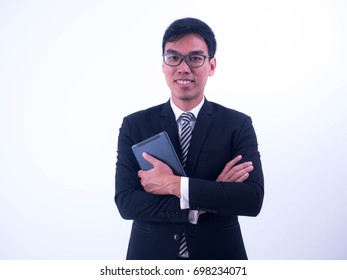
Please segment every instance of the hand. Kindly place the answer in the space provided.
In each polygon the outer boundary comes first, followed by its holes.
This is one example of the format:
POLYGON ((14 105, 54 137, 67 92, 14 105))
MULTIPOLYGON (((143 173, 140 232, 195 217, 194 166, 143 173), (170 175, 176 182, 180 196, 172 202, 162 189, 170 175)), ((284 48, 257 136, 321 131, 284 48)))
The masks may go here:
POLYGON ((221 182, 244 182, 249 177, 249 173, 254 170, 253 163, 251 162, 246 162, 236 165, 242 158, 241 154, 229 162, 226 165, 223 170, 218 177, 216 181, 221 182))
MULTIPOLYGON (((218 177, 216 181, 221 182, 243 182, 249 177, 249 173, 254 169, 253 167, 253 163, 251 162, 246 162, 236 165, 242 158, 241 154, 226 164, 226 165, 223 170, 218 177)), ((203 215, 206 211, 199 211, 198 213, 199 215, 203 215)))
POLYGON ((180 176, 175 176, 169 166, 157 159, 147 153, 143 153, 144 159, 153 165, 153 168, 147 171, 142 170, 138 171, 138 175, 141 179, 141 184, 146 192, 154 194, 163 195, 174 195, 180 198, 181 194, 180 193, 180 176))

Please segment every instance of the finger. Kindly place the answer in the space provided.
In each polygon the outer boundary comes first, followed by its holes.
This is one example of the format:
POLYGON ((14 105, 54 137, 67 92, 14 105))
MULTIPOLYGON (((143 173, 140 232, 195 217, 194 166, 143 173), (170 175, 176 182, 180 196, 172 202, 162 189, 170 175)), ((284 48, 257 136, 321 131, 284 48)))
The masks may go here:
POLYGON ((159 162, 159 160, 149 154, 145 152, 143 152, 142 155, 144 159, 153 165, 153 166, 159 162))
POLYGON ((229 170, 225 173, 224 173, 222 178, 223 178, 228 181, 236 181, 236 179, 237 179, 245 173, 250 172, 252 167, 252 162, 246 162, 235 166, 229 170))
POLYGON ((249 173, 245 173, 245 174, 235 181, 241 183, 242 183, 248 179, 249 175, 249 173))
POLYGON ((253 166, 253 163, 251 162, 245 162, 241 164, 235 166, 230 170, 229 171, 230 174, 235 174, 241 171, 247 170, 253 166))
POLYGON ((251 164, 250 166, 245 167, 231 175, 231 176, 228 181, 233 182, 237 182, 242 178, 246 175, 248 179, 248 177, 250 172, 252 172, 254 168, 251 164))
POLYGON ((223 177, 228 173, 230 169, 234 167, 236 164, 237 163, 242 159, 242 156, 240 155, 236 157, 232 160, 227 163, 224 168, 220 174, 219 178, 220 177, 223 177))
POLYGON ((242 157, 243 156, 239 155, 237 156, 226 164, 226 168, 230 169, 236 165, 242 158, 242 157))
POLYGON ((137 172, 139 178, 140 178, 141 185, 144 185, 145 181, 145 180, 148 176, 146 178, 146 175, 148 171, 140 170, 137 172))

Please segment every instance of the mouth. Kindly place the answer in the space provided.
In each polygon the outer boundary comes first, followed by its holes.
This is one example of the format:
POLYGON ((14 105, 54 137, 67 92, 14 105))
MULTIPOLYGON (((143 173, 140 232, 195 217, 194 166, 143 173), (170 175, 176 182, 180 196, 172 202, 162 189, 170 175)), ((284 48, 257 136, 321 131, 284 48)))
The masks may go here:
POLYGON ((192 84, 193 82, 193 80, 181 79, 175 80, 175 82, 180 86, 188 86, 192 84))

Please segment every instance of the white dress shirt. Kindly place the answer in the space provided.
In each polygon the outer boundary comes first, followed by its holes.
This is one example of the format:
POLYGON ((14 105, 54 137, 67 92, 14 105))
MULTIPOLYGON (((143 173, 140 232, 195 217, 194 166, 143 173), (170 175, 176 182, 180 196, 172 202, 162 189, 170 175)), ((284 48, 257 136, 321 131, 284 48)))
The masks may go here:
MULTIPOLYGON (((181 191, 180 205, 181 209, 188 209, 190 208, 189 203, 189 178, 187 177, 181 177, 180 185, 181 191)), ((185 112, 179 108, 173 103, 172 99, 170 99, 170 104, 175 115, 175 118, 177 122, 179 135, 181 134, 182 127, 182 123, 181 114, 185 112)), ((198 114, 204 102, 204 97, 203 99, 196 107, 189 111, 193 114, 195 118, 192 120, 190 124, 193 130, 195 125, 198 114)), ((198 220, 198 211, 196 210, 190 210, 189 213, 189 219, 190 223, 197 224, 198 220)))

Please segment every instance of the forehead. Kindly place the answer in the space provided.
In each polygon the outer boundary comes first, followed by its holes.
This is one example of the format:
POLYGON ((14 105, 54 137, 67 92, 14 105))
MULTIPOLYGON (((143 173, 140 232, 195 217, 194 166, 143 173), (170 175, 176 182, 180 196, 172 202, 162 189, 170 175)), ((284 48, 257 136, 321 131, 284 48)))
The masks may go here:
POLYGON ((188 34, 177 40, 173 42, 167 42, 165 46, 165 52, 169 50, 171 51, 175 51, 183 54, 193 52, 197 52, 208 53, 208 48, 206 43, 202 37, 196 34, 188 34))

